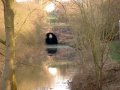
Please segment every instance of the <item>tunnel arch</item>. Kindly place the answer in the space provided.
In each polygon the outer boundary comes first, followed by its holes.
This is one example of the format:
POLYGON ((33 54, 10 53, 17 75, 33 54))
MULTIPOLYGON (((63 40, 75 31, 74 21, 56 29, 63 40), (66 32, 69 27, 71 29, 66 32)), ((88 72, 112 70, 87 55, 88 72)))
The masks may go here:
POLYGON ((45 41, 46 45, 57 45, 58 44, 58 40, 57 37, 54 33, 50 32, 46 34, 46 38, 45 41))
MULTIPOLYGON (((58 44, 58 40, 57 37, 54 33, 50 32, 46 34, 45 44, 48 45, 57 45, 58 44)), ((46 50, 49 55, 52 55, 56 53, 57 52, 57 48, 48 48, 48 46, 46 50)))

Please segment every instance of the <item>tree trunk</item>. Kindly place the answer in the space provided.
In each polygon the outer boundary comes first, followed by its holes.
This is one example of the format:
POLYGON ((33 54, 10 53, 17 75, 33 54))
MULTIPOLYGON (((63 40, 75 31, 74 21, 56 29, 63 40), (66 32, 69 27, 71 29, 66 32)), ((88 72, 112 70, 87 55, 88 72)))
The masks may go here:
POLYGON ((4 8, 4 12, 5 26, 6 40, 6 44, 5 59, 5 64, 3 70, 2 77, 2 81, 0 90, 17 90, 16 86, 15 75, 14 67, 15 51, 15 46, 14 31, 14 17, 13 6, 14 0, 2 0, 3 2, 4 8))

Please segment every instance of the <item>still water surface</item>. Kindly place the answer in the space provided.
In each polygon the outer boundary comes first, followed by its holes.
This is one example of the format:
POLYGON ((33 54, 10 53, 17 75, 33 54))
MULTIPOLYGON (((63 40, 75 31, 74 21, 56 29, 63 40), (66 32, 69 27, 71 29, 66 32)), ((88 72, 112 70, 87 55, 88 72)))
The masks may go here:
POLYGON ((37 67, 23 66, 18 68, 17 71, 17 77, 18 90, 70 90, 70 85, 72 81, 72 79, 75 73, 75 67, 67 65, 63 65, 65 66, 53 67, 47 67, 44 69, 37 67))

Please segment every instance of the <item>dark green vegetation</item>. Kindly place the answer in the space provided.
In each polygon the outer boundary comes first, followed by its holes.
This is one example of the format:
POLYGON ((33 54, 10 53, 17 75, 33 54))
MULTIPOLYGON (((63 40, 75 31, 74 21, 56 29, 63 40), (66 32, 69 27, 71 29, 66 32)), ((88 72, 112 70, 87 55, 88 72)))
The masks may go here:
POLYGON ((110 49, 111 47, 110 51, 111 49, 111 56, 113 60, 118 60, 116 61, 120 62, 120 41, 113 41, 111 44, 110 49))

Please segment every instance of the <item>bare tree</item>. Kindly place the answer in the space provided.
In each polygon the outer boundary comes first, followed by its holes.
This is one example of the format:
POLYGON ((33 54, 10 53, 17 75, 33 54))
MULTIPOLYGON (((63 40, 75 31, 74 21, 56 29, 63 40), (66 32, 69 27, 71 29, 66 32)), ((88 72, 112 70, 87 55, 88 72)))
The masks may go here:
POLYGON ((5 58, 5 62, 2 75, 2 81, 1 85, 0 90, 17 90, 16 83, 15 72, 14 67, 15 69, 14 65, 15 53, 15 47, 14 32, 14 15, 13 6, 14 0, 2 0, 4 8, 4 13, 5 25, 6 41, 6 45, 5 58))
MULTIPOLYGON (((117 17, 119 13, 115 13, 118 14, 116 15, 112 13, 111 12, 113 8, 111 7, 112 3, 110 0, 83 0, 79 1, 73 0, 73 4, 75 5, 75 8, 77 12, 71 17, 69 14, 69 17, 70 23, 74 33, 75 46, 77 51, 81 57, 82 64, 85 64, 82 66, 87 67, 86 64, 87 63, 89 62, 85 60, 89 60, 89 61, 93 62, 95 68, 94 68, 96 75, 96 80, 97 90, 102 90, 102 86, 103 68, 105 62, 108 58, 109 54, 109 45, 110 43, 117 34, 117 32, 115 32, 115 27, 118 22, 116 22, 116 18, 119 18, 117 17), (107 3, 106 5, 105 7, 105 3, 107 3), (91 58, 88 57, 90 56, 91 58)), ((85 70, 84 72, 86 72, 85 70)))

